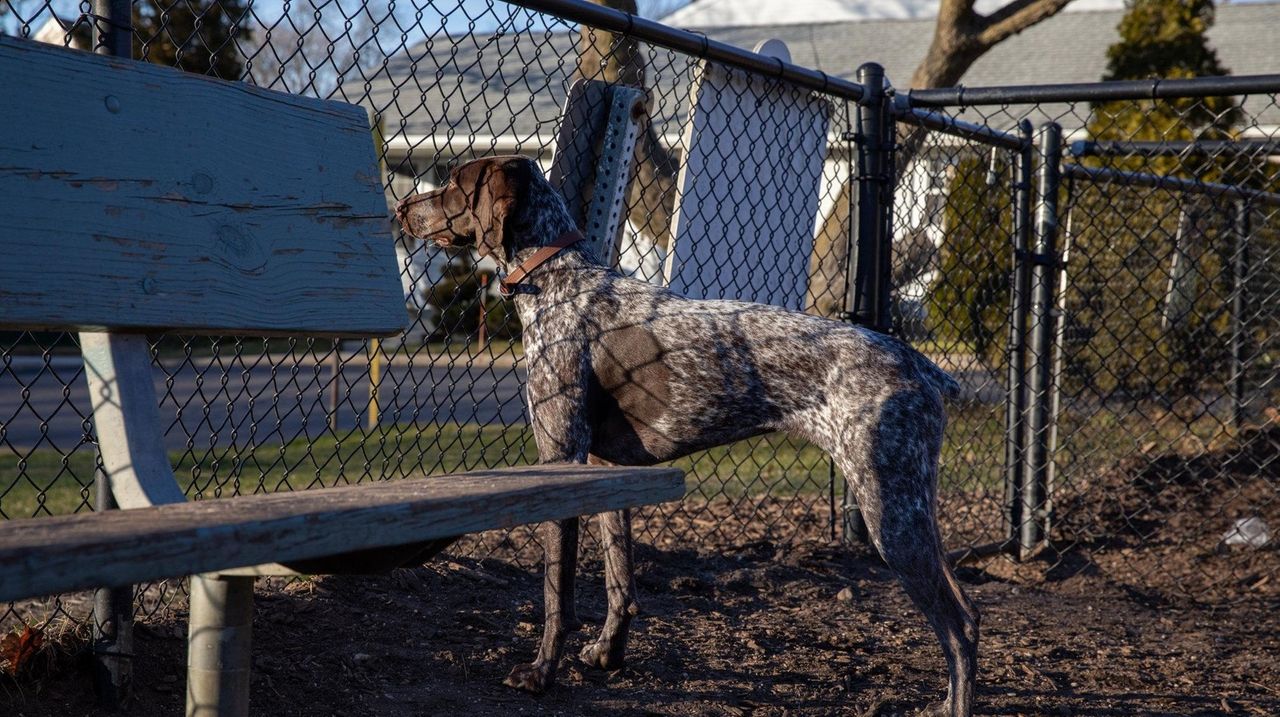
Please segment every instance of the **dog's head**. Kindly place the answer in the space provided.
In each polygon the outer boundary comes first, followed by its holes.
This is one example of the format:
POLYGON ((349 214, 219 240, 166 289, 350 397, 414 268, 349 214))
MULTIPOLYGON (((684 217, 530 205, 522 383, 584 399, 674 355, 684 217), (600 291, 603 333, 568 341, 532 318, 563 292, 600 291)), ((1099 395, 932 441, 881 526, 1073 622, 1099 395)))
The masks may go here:
POLYGON ((458 166, 452 173, 446 185, 438 189, 406 198, 397 205, 395 214, 406 232, 412 236, 446 247, 474 246, 481 255, 491 257, 504 266, 520 247, 514 246, 516 232, 512 231, 520 209, 525 206, 532 186, 542 175, 531 159, 515 156, 502 156, 474 160, 458 166))

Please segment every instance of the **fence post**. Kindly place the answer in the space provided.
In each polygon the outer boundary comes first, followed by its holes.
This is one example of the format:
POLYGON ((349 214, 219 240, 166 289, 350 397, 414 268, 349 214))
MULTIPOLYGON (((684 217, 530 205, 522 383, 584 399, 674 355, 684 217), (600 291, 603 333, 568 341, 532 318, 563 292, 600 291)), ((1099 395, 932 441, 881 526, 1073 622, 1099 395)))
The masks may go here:
POLYGON ((1026 337, 1032 264, 1029 253, 1032 224, 1032 184, 1036 152, 1032 124, 1024 118, 1018 128, 1024 144, 1017 154, 1013 176, 1013 254, 1007 377, 1005 455, 1005 544, 1010 547, 1017 545, 1022 519, 1022 475, 1025 449, 1024 438, 1024 420, 1026 393, 1026 337))
POLYGON ((858 68, 857 79, 867 90, 857 109, 857 189, 856 260, 851 263, 855 273, 852 287, 854 291, 853 318, 855 322, 886 333, 891 329, 890 304, 890 236, 889 228, 891 192, 890 157, 894 142, 892 117, 889 111, 883 67, 875 63, 866 63, 858 68))
POLYGON ((1249 264, 1250 213, 1251 207, 1248 200, 1242 199, 1236 202, 1236 212, 1233 225, 1233 241, 1231 319, 1230 347, 1231 351, 1231 402, 1233 427, 1240 428, 1244 419, 1244 410, 1248 353, 1248 332, 1245 314, 1247 307, 1247 280, 1250 269, 1249 264))
MULTIPOLYGON (((94 686, 100 706, 108 710, 118 709, 130 696, 132 685, 134 587, 130 586, 95 589, 93 606, 92 647, 94 686)), ((97 54, 128 58, 132 56, 132 21, 130 0, 93 0, 92 47, 97 54)), ((95 511, 119 509, 105 472, 99 467, 95 472, 95 511)))
POLYGON ((1038 135, 1039 166, 1033 252, 1030 257, 1032 263, 1031 294, 1026 400, 1027 407, 1024 431, 1024 470, 1022 478, 1022 502, 1020 511, 1019 554, 1024 559, 1030 556, 1046 538, 1049 518, 1048 481, 1050 456, 1049 449, 1052 397, 1052 351, 1055 315, 1054 288, 1060 263, 1057 246, 1059 228, 1058 201, 1061 173, 1061 126, 1051 122, 1041 126, 1038 135))
MULTIPOLYGON (((895 140, 893 119, 889 111, 884 69, 876 63, 866 63, 859 67, 856 80, 867 90, 857 106, 856 166, 856 247, 848 267, 854 273, 847 285, 853 299, 846 304, 853 307, 850 318, 857 323, 885 333, 891 331, 890 294, 891 241, 892 155, 895 140)), ((844 488, 843 521, 843 537, 846 542, 867 541, 867 529, 846 477, 844 488)))

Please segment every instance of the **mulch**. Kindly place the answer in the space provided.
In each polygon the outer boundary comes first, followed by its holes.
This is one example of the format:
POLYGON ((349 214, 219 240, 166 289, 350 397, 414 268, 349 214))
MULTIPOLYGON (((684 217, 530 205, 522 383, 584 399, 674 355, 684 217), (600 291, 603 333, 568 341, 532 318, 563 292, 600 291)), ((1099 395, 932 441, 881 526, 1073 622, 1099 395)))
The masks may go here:
MULTIPOLYGON (((637 517, 637 575, 643 611, 633 627, 628 666, 611 674, 586 668, 573 656, 600 629, 605 605, 598 552, 586 541, 578 593, 579 612, 589 625, 569 642, 558 685, 544 695, 533 697, 500 684, 510 666, 531 659, 539 636, 541 577, 510 562, 464 556, 495 550, 529 564, 538 554, 527 532, 483 537, 430 564, 377 576, 258 581, 252 699, 254 715, 908 715, 944 694, 945 668, 936 641, 883 564, 866 547, 832 544, 822 511, 790 499, 715 500, 694 510, 672 505, 637 517), (689 533, 705 536, 695 548, 678 538, 689 533)), ((1000 715, 1280 715, 1280 539, 1260 549, 1224 546, 1223 527, 1251 515, 1280 530, 1280 426, 1243 433, 1232 445, 1187 457, 1171 454, 1134 457, 1075 486, 1062 500, 1061 542, 1022 564, 1000 556, 965 564, 958 574, 983 613, 977 712, 1000 715)), ((104 714, 95 705, 82 628, 47 639, 15 678, 0 673, 0 714, 33 717, 104 714)), ((153 611, 136 625, 135 695, 122 713, 146 717, 180 714, 184 700, 185 614, 181 596, 166 604, 154 589, 147 593, 153 611)))
MULTIPOLYGON (((710 549, 637 547, 643 613, 634 626, 628 666, 610 674, 582 667, 573 656, 596 631, 605 611, 599 562, 588 555, 579 585, 580 612, 589 625, 570 642, 557 687, 537 698, 501 685, 508 668, 533 656, 539 632, 541 585, 539 575, 500 561, 451 557, 381 576, 259 581, 255 627, 254 715, 908 715, 944 693, 944 665, 934 639, 882 564, 864 548, 811 542, 787 549, 759 541, 710 549)), ((1261 598, 1224 607, 1152 596, 1096 568, 1061 571, 1069 556, 1049 553, 1014 571, 1004 557, 959 570, 983 614, 978 713, 1008 715, 1280 715, 1280 623, 1275 602, 1261 598)), ((182 708, 185 623, 179 607, 139 623, 135 696, 124 713, 141 717, 178 714, 182 708)), ((85 659, 68 657, 5 685, 0 713, 29 716, 96 715, 85 659)))

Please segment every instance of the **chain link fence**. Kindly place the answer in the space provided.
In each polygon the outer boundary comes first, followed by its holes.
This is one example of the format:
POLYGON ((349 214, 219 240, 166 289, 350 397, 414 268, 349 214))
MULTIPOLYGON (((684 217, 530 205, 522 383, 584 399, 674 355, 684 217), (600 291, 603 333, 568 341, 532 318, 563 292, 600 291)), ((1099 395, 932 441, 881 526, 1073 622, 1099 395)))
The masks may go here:
POLYGON ((945 114, 948 122, 1007 133, 1003 144, 951 130, 903 133, 902 154, 912 158, 900 181, 896 202, 896 305, 901 331, 961 378, 968 395, 952 412, 951 441, 965 448, 948 453, 942 515, 953 545, 1021 552, 1033 558, 1020 567, 1050 581, 1097 570, 1153 599, 1188 599, 1213 604, 1275 597, 1275 527, 1280 519, 1275 367, 1277 178, 1280 77, 1101 86, 959 89, 911 93, 914 110, 945 114), (1020 217, 1020 193, 1029 178, 1013 142, 1033 139, 1036 198, 1020 217), (1057 142, 1060 159, 1048 157, 1057 142))
MULTIPOLYGON (((1046 577, 1101 567, 1137 587, 1209 601, 1276 596, 1275 539, 1259 550, 1259 532, 1279 529, 1273 331, 1277 315, 1275 207, 1279 83, 1269 91, 1091 104, 1087 97, 976 103, 970 95, 899 98, 888 274, 893 329, 959 378, 966 391, 952 408, 941 481, 944 527, 950 547, 976 554, 1024 550, 1046 577), (1063 169, 1057 193, 1057 249, 1048 255, 1032 246, 1033 160, 1030 127, 1055 121, 1064 131, 1063 169), (1140 183, 1138 175, 1177 178, 1194 186, 1140 183), (1050 339, 1031 360, 1026 355, 1035 329, 1050 339), (1129 122, 1156 113, 1169 122, 1129 122), (1211 188, 1248 187, 1256 196, 1211 188)), ((441 185, 453 167, 474 157, 519 152, 549 167, 568 89, 579 78, 644 87, 649 94, 618 258, 621 270, 657 282, 666 276, 680 166, 690 149, 687 112, 707 56, 754 71, 772 94, 813 97, 825 104, 829 117, 812 243, 798 259, 808 271, 804 309, 841 320, 860 316, 853 284, 859 185, 876 180, 860 170, 859 88, 815 72, 787 75, 778 63, 650 24, 622 31, 601 15, 587 23, 497 2, 282 2, 136 0, 133 4, 134 57, 217 77, 366 106, 384 169, 388 202, 441 185)), ((493 266, 473 256, 421 245, 397 233, 410 328, 398 339, 368 342, 292 339, 163 337, 153 345, 174 472, 193 499, 319 487, 532 462, 537 456, 526 423, 520 329, 513 309, 496 294, 493 266)), ((659 545, 831 539, 841 531, 840 480, 821 451, 793 438, 772 434, 679 460, 689 477, 687 500, 642 511, 635 522, 641 540, 659 545)), ((0 518, 13 519, 92 510, 97 462, 88 398, 74 334, 0 334, 0 518)), ((89 3, 0 0, 0 32, 89 49, 96 10, 89 3)), ((704 295, 750 296, 776 284, 775 267, 729 262, 694 266, 704 295)), ((58 618, 85 621, 88 599, 63 596, 6 607, 0 626, 58 618)), ((538 557, 532 530, 473 538, 459 548, 533 563, 538 557)), ((767 245, 769 227, 749 226, 726 242, 743 258, 767 245)), ((138 592, 141 616, 168 605, 176 591, 157 585, 138 592)), ((758 208, 793 201, 784 193, 759 192, 743 202, 758 208)), ((734 175, 734 158, 727 155, 716 171, 734 175)), ((726 107, 747 101, 725 90, 726 107)))
MULTIPOLYGON (((639 84, 649 91, 648 117, 639 139, 618 263, 624 272, 661 282, 670 238, 680 158, 689 150, 684 128, 700 56, 500 3, 388 5, 306 1, 272 7, 230 2, 179 4, 133 2, 134 57, 278 90, 356 103, 368 108, 385 175, 388 203, 444 184, 452 168, 474 157, 519 152, 550 168, 568 87, 578 78, 639 84)), ((172 417, 164 436, 179 478, 192 500, 292 490, 533 462, 537 459, 522 398, 524 377, 518 317, 496 291, 495 267, 467 252, 451 252, 408 239, 389 216, 388 235, 395 231, 410 328, 396 339, 366 342, 296 339, 163 337, 153 343, 162 415, 172 417)), ((93 510, 96 455, 88 398, 75 335, 22 333, 0 337, 0 513, 6 520, 93 510)), ((680 460, 689 477, 687 501, 641 511, 635 522, 641 539, 653 543, 791 541, 832 535, 834 473, 824 454, 800 440, 771 434, 680 460)), ((3 0, 5 33, 86 49, 92 46, 93 7, 3 0)), ((818 182, 820 217, 849 211, 841 196, 852 175, 849 98, 828 94, 817 98, 827 109, 832 142, 818 182)), ((742 296, 769 289, 771 276, 741 262, 696 267, 697 291, 742 296)), ((456 549, 536 564, 540 557, 533 528, 471 538, 456 549)), ((48 616, 84 621, 88 596, 60 596, 9 608, 0 621, 33 623, 48 616)), ((827 258, 847 236, 848 223, 837 216, 812 251, 790 258, 805 266, 826 261, 832 274, 844 275, 839 257, 827 258)), ((140 615, 169 604, 176 593, 169 585, 141 589, 140 615)), ((834 285, 803 298, 833 314, 841 309, 844 287, 834 285)), ((811 93, 781 78, 762 77, 768 96, 809 97, 811 93)), ((755 227, 742 235, 739 253, 748 257, 762 240, 755 227)), ((751 197, 757 207, 795 201, 784 194, 751 197)), ((722 103, 737 106, 747 90, 733 84, 722 103)))

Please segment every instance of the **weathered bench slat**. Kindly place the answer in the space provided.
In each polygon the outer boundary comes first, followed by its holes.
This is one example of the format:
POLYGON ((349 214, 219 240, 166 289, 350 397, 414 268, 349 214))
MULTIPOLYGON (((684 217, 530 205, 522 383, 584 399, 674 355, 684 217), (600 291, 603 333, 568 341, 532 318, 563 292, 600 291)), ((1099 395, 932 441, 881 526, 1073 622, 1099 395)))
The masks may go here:
POLYGON ((125 585, 166 577, 202 573, 275 561, 286 562, 384 546, 391 546, 683 498, 683 472, 670 468, 623 468, 565 465, 474 471, 464 474, 334 488, 204 501, 106 513, 0 522, 0 601, 99 586, 125 585))
POLYGON ((142 63, 67 50, 17 38, 0 37, 0 253, 0 304, 5 328, 270 334, 297 333, 319 336, 370 336, 395 334, 407 323, 390 225, 367 115, 361 107, 282 94, 142 63))

